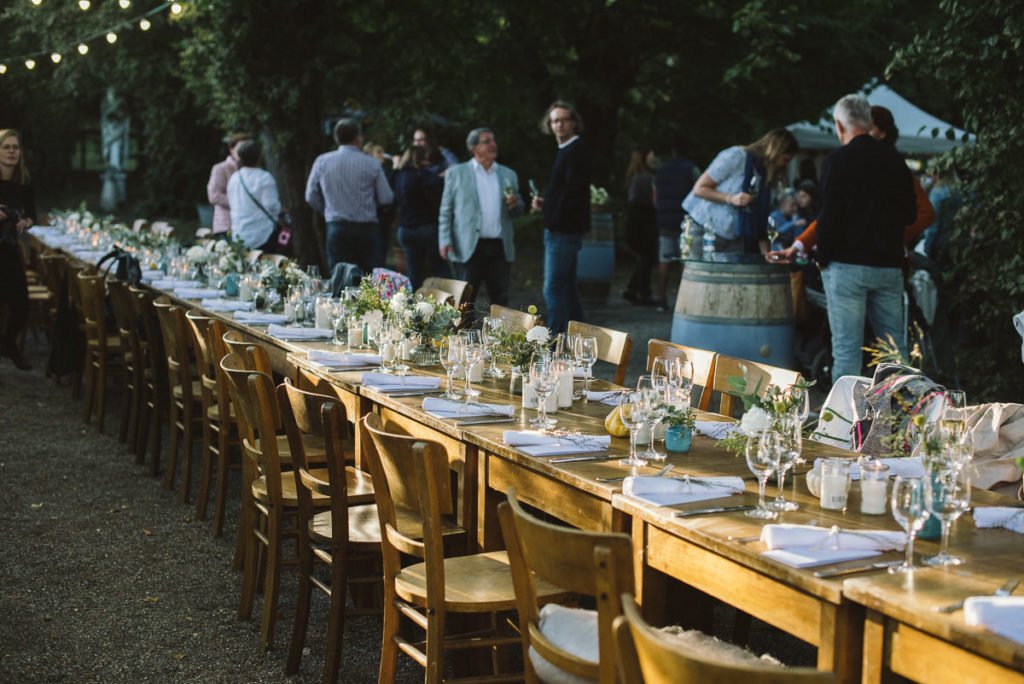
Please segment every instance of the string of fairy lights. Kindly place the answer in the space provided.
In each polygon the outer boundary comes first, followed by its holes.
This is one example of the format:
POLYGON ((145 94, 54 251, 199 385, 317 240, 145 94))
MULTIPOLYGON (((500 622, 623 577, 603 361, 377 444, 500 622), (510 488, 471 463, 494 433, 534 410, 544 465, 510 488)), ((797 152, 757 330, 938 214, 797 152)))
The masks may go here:
MULTIPOLYGON (((135 29, 145 32, 152 28, 152 18, 167 10, 175 18, 185 10, 182 2, 166 1, 148 11, 130 18, 121 19, 106 29, 92 33, 51 48, 14 56, 0 58, 0 76, 5 75, 20 64, 28 71, 35 70, 40 61, 48 58, 55 66, 62 62, 65 54, 76 52, 80 56, 86 56, 90 51, 90 43, 102 40, 111 45, 117 43, 119 32, 135 29)), ((94 4, 92 0, 73 0, 80 11, 89 12, 94 4)), ((116 0, 120 10, 128 11, 132 9, 132 0, 116 0)), ((27 0, 33 6, 40 7, 48 0, 27 0)))

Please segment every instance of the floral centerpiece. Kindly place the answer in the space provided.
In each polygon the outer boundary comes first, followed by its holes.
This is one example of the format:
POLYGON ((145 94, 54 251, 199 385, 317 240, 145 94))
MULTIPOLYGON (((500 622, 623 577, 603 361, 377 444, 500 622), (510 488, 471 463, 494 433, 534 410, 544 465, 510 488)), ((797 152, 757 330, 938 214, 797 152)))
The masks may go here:
POLYGON ((348 313, 365 320, 368 313, 379 312, 381 317, 389 311, 391 299, 401 291, 406 297, 410 295, 409 291, 395 283, 393 279, 385 273, 381 273, 375 276, 371 274, 363 277, 356 295, 348 304, 348 313))
MULTIPOLYGON (((552 336, 550 330, 539 321, 527 331, 520 328, 504 328, 495 334, 495 339, 492 352, 497 358, 512 365, 512 372, 510 376, 510 390, 514 393, 520 393, 522 389, 522 376, 534 355, 548 351, 552 342, 552 336)), ((528 309, 529 313, 536 314, 537 308, 531 305, 528 309)))
POLYGON ((750 388, 748 367, 740 363, 741 376, 729 377, 729 383, 733 391, 729 393, 741 400, 745 410, 739 424, 739 429, 717 442, 718 446, 729 450, 738 455, 744 454, 748 437, 770 428, 788 415, 798 411, 805 396, 814 382, 806 382, 802 377, 791 387, 782 387, 775 385, 768 385, 765 391, 761 391, 762 379, 758 380, 751 392, 750 388))
POLYGON ((454 330, 461 323, 461 312, 456 308, 446 303, 437 303, 430 295, 409 295, 402 289, 393 294, 388 302, 388 313, 400 322, 407 336, 415 336, 423 340, 437 340, 454 330))
POLYGON ((221 239, 211 243, 211 249, 217 268, 224 273, 244 273, 247 265, 246 257, 248 249, 244 242, 238 239, 227 240, 221 239))

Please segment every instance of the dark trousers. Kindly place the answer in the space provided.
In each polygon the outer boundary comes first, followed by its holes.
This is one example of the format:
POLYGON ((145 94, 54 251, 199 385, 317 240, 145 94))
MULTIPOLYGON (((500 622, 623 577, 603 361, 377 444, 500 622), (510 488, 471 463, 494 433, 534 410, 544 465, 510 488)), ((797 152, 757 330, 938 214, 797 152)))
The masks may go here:
POLYGON ((5 351, 16 348, 18 338, 27 323, 29 308, 27 282, 23 263, 17 246, 0 242, 0 308, 6 308, 3 333, 0 339, 0 350, 5 351))
POLYGON ((473 254, 466 263, 453 263, 453 269, 457 278, 469 282, 473 288, 473 306, 475 310, 476 299, 480 292, 481 284, 486 284, 490 304, 508 305, 508 296, 510 284, 510 263, 506 260, 502 239, 480 239, 473 254))
POLYGON ((370 274, 374 267, 384 265, 378 261, 379 257, 381 234, 378 223, 371 222, 329 221, 326 226, 328 269, 332 273, 336 263, 354 263, 366 274, 370 274))
POLYGON ((438 228, 436 224, 426 224, 412 227, 399 227, 397 233, 397 239, 406 256, 408 276, 412 282, 413 290, 419 289, 422 285, 425 278, 429 276, 438 277, 448 277, 448 269, 439 253, 438 236, 438 228))

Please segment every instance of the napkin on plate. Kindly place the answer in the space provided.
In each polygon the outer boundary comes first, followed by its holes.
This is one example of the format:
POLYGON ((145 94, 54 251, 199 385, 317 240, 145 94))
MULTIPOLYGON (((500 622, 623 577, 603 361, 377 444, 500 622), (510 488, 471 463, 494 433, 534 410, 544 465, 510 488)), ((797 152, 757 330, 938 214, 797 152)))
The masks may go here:
POLYGON ((516 411, 516 407, 512 405, 507 405, 473 402, 469 403, 460 401, 456 401, 435 397, 424 397, 422 407, 425 411, 438 418, 457 418, 479 416, 512 417, 516 411))
POLYGON ((760 555, 772 559, 795 568, 804 568, 837 563, 874 557, 880 555, 879 551, 860 549, 836 549, 820 547, 795 547, 788 549, 778 549, 766 551, 760 555))
POLYGON ((547 434, 532 430, 506 430, 503 435, 503 440, 507 445, 515 447, 528 454, 535 457, 603 451, 609 448, 611 441, 610 435, 565 435, 547 434))
POLYGON ((249 324, 262 325, 286 323, 289 317, 283 314, 279 314, 259 312, 250 312, 236 311, 234 314, 234 319, 240 322, 249 324))
POLYGON ((254 303, 250 301, 245 301, 222 299, 203 299, 200 303, 201 307, 213 312, 251 311, 254 303))
POLYGON ((740 429, 739 423, 723 421, 713 421, 697 420, 695 423, 695 428, 698 434, 717 440, 723 439, 740 429))
POLYGON ((811 546, 845 550, 902 551, 907 537, 903 532, 876 530, 843 530, 839 529, 835 532, 828 528, 808 525, 788 524, 767 524, 761 530, 761 541, 770 549, 785 549, 811 546))
POLYGON ((618 406, 622 391, 612 391, 587 391, 587 400, 591 402, 599 402, 611 406, 618 406))
POLYGON ((193 280, 181 280, 173 278, 156 278, 149 284, 156 289, 169 290, 173 290, 179 287, 197 287, 200 285, 199 281, 193 280))
POLYGON ((331 368, 359 367, 363 367, 371 365, 379 365, 381 362, 381 356, 372 354, 361 354, 349 352, 335 352, 324 350, 310 350, 308 353, 308 360, 312 363, 331 368))
POLYGON ((164 279, 165 275, 163 271, 158 269, 143 269, 141 272, 141 279, 146 280, 164 279))
POLYGON ((634 476, 626 478, 623 483, 623 493, 657 505, 666 506, 722 498, 742 492, 746 489, 741 477, 679 478, 675 477, 634 476))
POLYGON ((377 372, 364 372, 361 379, 361 385, 382 392, 394 392, 406 390, 433 390, 439 388, 441 379, 437 377, 407 375, 403 376, 394 375, 377 372))
POLYGON ((977 528, 1002 527, 1020 534, 1024 534, 1024 508, 992 506, 988 507, 976 506, 972 512, 977 528))
MULTIPOLYGON (((894 458, 886 458, 878 459, 881 463, 886 465, 890 468, 889 472, 890 476, 901 476, 905 478, 920 478, 924 477, 925 473, 922 456, 916 457, 894 458)), ((851 480, 860 480, 859 464, 852 463, 850 469, 851 480)))
POLYGON ((964 602, 963 611, 965 623, 969 625, 983 627, 995 633, 1019 643, 1024 643, 1024 596, 995 597, 991 596, 968 597, 964 602))
POLYGON ((593 378, 593 374, 592 369, 576 367, 573 372, 574 379, 585 379, 589 377, 593 378))
POLYGON ((174 290, 175 296, 185 299, 219 298, 225 296, 225 291, 214 288, 181 287, 180 285, 175 285, 174 290))
POLYGON ((333 332, 329 330, 320 328, 311 328, 284 326, 271 323, 268 327, 267 333, 272 336, 282 340, 312 340, 329 338, 333 336, 333 332))

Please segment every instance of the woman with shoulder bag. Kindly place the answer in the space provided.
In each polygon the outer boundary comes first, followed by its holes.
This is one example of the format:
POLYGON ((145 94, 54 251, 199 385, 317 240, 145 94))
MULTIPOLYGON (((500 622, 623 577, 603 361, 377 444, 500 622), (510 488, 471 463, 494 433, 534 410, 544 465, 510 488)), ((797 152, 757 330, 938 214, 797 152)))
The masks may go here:
POLYGON ((249 249, 259 249, 266 253, 281 253, 279 216, 281 212, 281 206, 276 181, 268 171, 258 167, 260 160, 260 147, 253 139, 240 142, 236 149, 240 168, 229 179, 227 192, 231 215, 231 229, 232 237, 243 241, 249 249))
POLYGON ((29 307, 27 281, 19 244, 19 237, 22 232, 33 225, 36 211, 34 189, 30 181, 30 175, 24 163, 19 133, 11 129, 0 130, 0 305, 6 305, 6 319, 0 340, 0 355, 8 357, 20 371, 31 370, 31 365, 22 353, 17 343, 27 323, 29 307))

